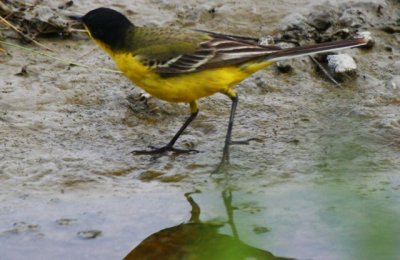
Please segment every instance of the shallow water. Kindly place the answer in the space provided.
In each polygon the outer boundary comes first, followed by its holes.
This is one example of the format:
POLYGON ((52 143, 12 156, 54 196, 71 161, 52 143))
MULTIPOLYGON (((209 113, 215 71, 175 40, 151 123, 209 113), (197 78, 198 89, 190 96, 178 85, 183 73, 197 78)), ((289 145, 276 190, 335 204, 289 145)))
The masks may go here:
MULTIPOLYGON (((199 226, 215 225, 217 234, 227 234, 241 240, 234 245, 247 250, 251 246, 274 255, 302 259, 395 259, 399 255, 400 179, 400 121, 399 110, 400 92, 399 33, 388 34, 380 30, 382 20, 395 23, 399 8, 396 2, 374 1, 357 1, 359 8, 369 15, 371 26, 365 25, 376 41, 376 46, 370 51, 353 49, 345 52, 355 57, 358 67, 358 76, 337 89, 319 75, 306 57, 291 62, 294 71, 288 74, 279 74, 274 67, 258 73, 238 85, 239 105, 233 136, 238 140, 254 137, 263 141, 232 147, 230 172, 223 174, 210 174, 219 161, 228 118, 230 103, 225 96, 217 95, 200 101, 200 115, 178 142, 178 146, 198 149, 200 153, 176 156, 172 155, 160 157, 132 156, 129 151, 166 142, 187 116, 188 108, 184 105, 170 105, 152 98, 145 104, 138 99, 139 90, 120 74, 93 71, 80 67, 72 67, 51 59, 7 47, 10 55, 1 57, 0 72, 0 137, 2 141, 0 151, 0 249, 3 259, 121 259, 148 237, 166 228, 174 228, 168 238, 185 238, 177 230, 178 224, 189 223, 191 207, 183 194, 195 191, 191 196, 201 210, 199 226), (232 190, 232 201, 230 207, 224 206, 223 190, 232 190), (385 18, 375 17, 373 11, 381 3, 385 18), (26 65, 28 75, 23 77, 15 75, 26 65), (125 98, 131 94, 135 98, 130 102, 125 98), (230 219, 228 209, 234 209, 230 219), (233 232, 232 221, 238 230, 233 232)), ((306 15, 316 8, 318 1, 254 1, 250 4, 238 1, 189 1, 185 4, 175 1, 120 1, 118 5, 107 1, 75 1, 71 11, 83 13, 97 6, 106 5, 126 12, 138 24, 172 25, 259 36, 278 32, 294 11, 306 15)), ((114 68, 112 62, 85 37, 76 35, 71 39, 39 39, 57 50, 62 57, 98 67, 114 68)), ((231 242, 218 244, 220 252, 231 242)), ((333 7, 347 1, 330 1, 333 7)), ((55 7, 59 1, 48 1, 55 7)))

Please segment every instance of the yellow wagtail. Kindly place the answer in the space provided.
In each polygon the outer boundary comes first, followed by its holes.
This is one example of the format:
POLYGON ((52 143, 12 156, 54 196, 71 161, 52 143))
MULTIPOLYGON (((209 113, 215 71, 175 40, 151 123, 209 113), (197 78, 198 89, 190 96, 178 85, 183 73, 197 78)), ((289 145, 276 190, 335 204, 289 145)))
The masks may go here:
POLYGON ((197 103, 198 99, 212 95, 218 92, 227 95, 232 101, 230 116, 221 163, 218 168, 229 162, 229 148, 236 107, 238 102, 238 96, 232 87, 259 70, 272 64, 278 60, 365 45, 367 41, 363 38, 357 38, 305 46, 283 49, 276 46, 263 46, 250 38, 203 31, 179 30, 170 28, 148 27, 139 27, 130 22, 124 15, 114 10, 106 8, 98 8, 81 17, 76 16, 70 17, 82 22, 91 38, 106 52, 111 56, 120 70, 134 83, 153 96, 169 102, 180 102, 189 103, 191 113, 182 126, 166 146, 149 150, 132 151, 136 154, 153 154, 171 151, 180 153, 194 151, 174 148, 174 144, 185 129, 195 118, 199 111, 197 103))

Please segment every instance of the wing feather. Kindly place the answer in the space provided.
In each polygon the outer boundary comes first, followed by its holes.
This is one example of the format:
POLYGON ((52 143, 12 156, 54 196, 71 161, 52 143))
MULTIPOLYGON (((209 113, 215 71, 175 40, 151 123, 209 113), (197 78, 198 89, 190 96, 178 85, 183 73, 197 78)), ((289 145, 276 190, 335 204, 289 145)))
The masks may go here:
POLYGON ((198 49, 192 53, 180 55, 180 56, 172 58, 160 66, 155 67, 155 70, 159 73, 166 76, 172 76, 178 73, 186 73, 193 72, 209 68, 242 63, 248 60, 274 53, 281 49, 275 46, 262 46, 248 40, 236 39, 232 39, 232 36, 225 37, 221 37, 214 38, 200 43, 198 49))

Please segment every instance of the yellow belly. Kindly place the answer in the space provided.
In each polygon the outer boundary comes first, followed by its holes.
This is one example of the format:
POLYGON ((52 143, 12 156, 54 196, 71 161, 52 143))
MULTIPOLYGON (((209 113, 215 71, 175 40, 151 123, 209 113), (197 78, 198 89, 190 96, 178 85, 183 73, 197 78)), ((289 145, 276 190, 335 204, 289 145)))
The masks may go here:
POLYGON ((131 54, 121 53, 117 53, 111 55, 119 69, 133 82, 151 95, 163 100, 171 102, 184 102, 188 103, 196 100, 200 98, 212 95, 217 92, 225 92, 234 85, 241 81, 256 71, 264 67, 268 66, 270 62, 257 63, 240 66, 231 66, 209 69, 197 72, 180 74, 180 75, 168 77, 162 77, 136 60, 131 54))

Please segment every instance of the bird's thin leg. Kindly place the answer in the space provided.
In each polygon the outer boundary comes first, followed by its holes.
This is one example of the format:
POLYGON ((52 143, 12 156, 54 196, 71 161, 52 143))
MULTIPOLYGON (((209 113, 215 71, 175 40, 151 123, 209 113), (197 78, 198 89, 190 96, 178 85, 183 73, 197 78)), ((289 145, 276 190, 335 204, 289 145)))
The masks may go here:
POLYGON ((173 147, 175 143, 187 127, 196 117, 199 111, 196 101, 194 101, 190 103, 190 105, 191 113, 184 123, 168 144, 164 146, 159 148, 151 147, 153 149, 149 150, 137 150, 130 152, 135 155, 158 154, 170 151, 177 153, 181 153, 198 152, 197 150, 191 149, 178 149, 173 147))
POLYGON ((236 92, 231 89, 228 89, 230 90, 224 93, 225 94, 231 98, 232 102, 227 132, 225 139, 225 143, 224 145, 223 152, 220 164, 219 164, 214 172, 216 173, 220 171, 223 167, 229 164, 229 147, 231 143, 231 137, 233 126, 236 109, 238 101, 238 96, 236 92))

